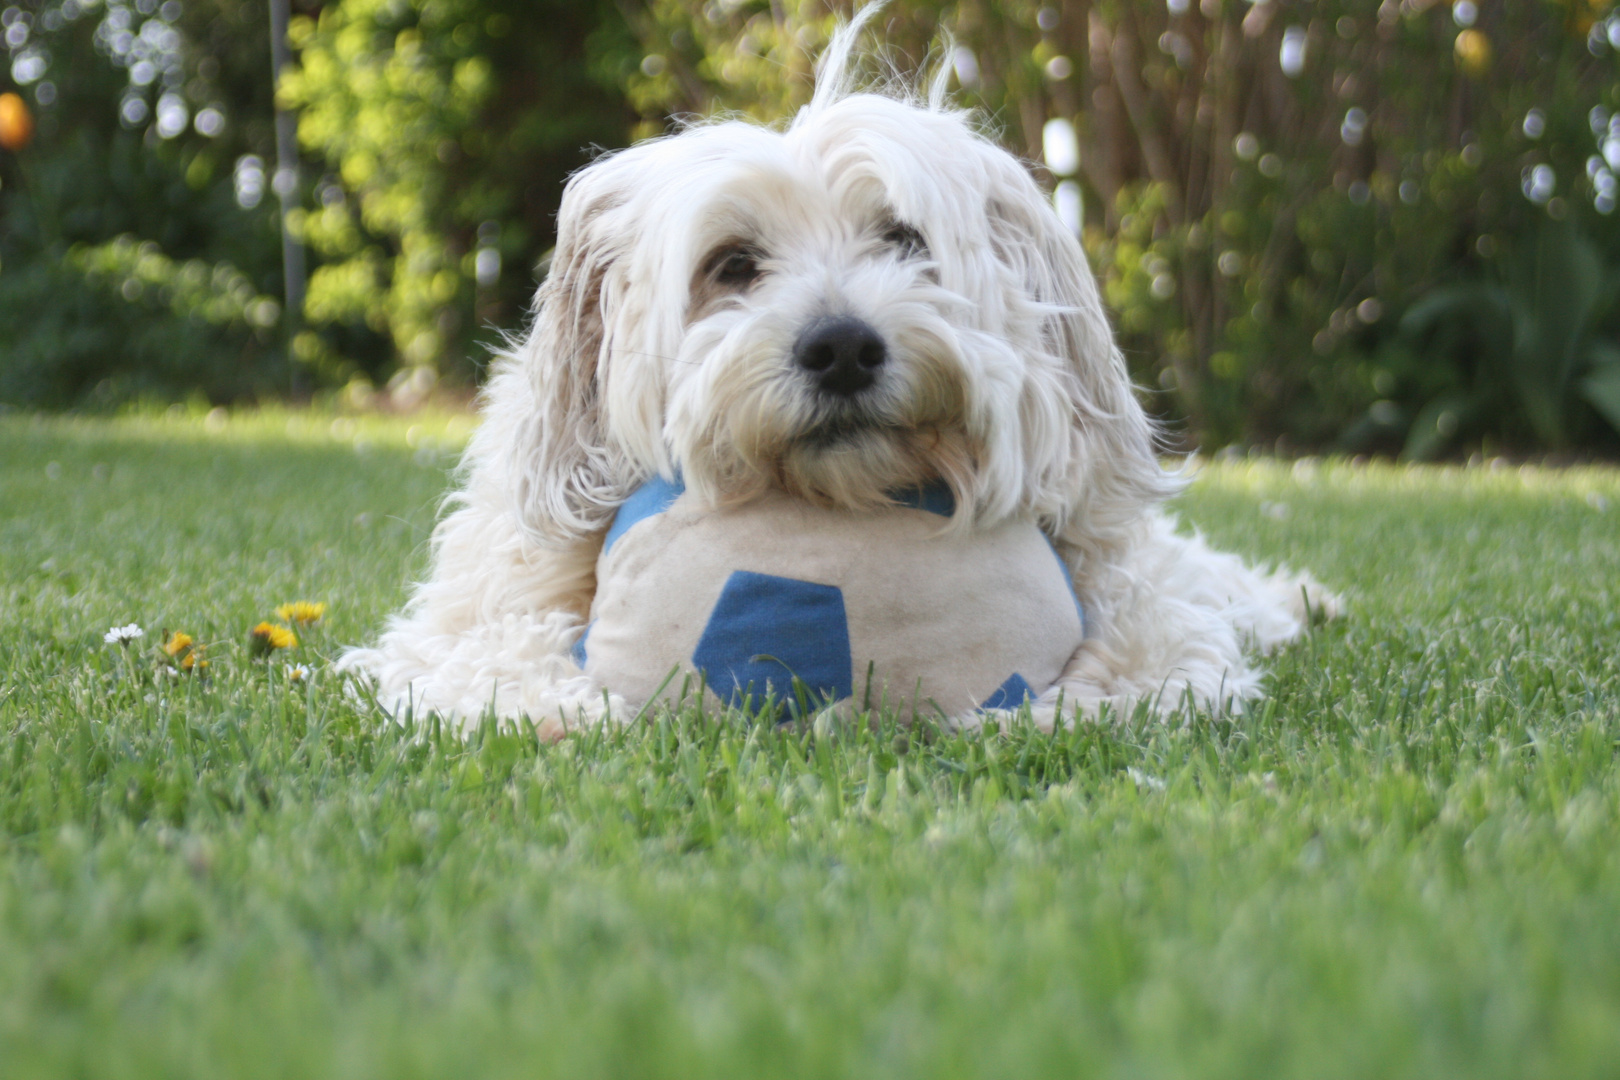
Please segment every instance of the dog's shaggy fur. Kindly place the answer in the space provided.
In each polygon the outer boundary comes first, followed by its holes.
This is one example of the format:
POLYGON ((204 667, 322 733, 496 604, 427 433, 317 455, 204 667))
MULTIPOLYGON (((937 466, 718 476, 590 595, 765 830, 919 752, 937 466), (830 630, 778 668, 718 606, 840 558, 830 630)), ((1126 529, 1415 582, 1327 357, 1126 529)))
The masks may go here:
POLYGON ((527 340, 499 359, 483 398, 483 422, 466 452, 463 486, 434 536, 432 572, 373 648, 350 652, 344 662, 375 677, 383 702, 470 722, 487 713, 532 719, 546 735, 634 712, 584 676, 569 655, 592 601, 603 533, 622 500, 650 475, 682 476, 688 489, 718 505, 773 487, 825 506, 882 506, 889 490, 942 478, 956 493, 953 528, 972 529, 1016 517, 1037 521, 1068 564, 1087 618, 1087 636, 1058 682, 1033 705, 1036 720, 1050 726, 1060 694, 1066 708, 1151 702, 1168 711, 1188 698, 1216 708, 1256 696, 1262 681, 1244 649, 1267 650, 1302 633, 1308 607, 1332 610, 1333 599, 1305 575, 1259 572, 1177 530, 1159 506, 1181 483, 1157 461, 1154 428, 1136 400, 1083 252, 1028 171, 946 103, 942 76, 924 97, 902 90, 855 92, 849 64, 859 16, 824 55, 814 98, 783 131, 739 121, 701 123, 599 159, 572 177, 563 196, 557 245, 527 340), (852 396, 827 395, 792 357, 805 327, 831 316, 854 316, 877 330, 888 352, 872 386, 852 396))

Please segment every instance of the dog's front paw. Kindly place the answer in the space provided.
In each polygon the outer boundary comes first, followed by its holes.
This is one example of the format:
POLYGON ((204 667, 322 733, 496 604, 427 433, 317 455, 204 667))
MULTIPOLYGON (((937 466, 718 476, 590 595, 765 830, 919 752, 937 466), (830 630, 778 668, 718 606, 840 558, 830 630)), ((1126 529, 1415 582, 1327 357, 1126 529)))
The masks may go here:
MULTIPOLYGON (((636 710, 631 709, 623 697, 590 687, 583 692, 572 695, 557 694, 560 699, 549 703, 550 709, 533 709, 526 711, 536 735, 543 743, 554 744, 571 735, 609 724, 628 724, 640 715, 636 710)), ((577 684, 587 682, 582 678, 570 681, 577 684)))
POLYGON ((578 731, 586 725, 577 723, 571 724, 559 716, 544 719, 533 724, 535 733, 540 742, 548 744, 555 744, 560 742, 570 734, 578 731))
POLYGON ((1289 576, 1283 588, 1284 600, 1291 615, 1306 626, 1314 625, 1341 617, 1345 610, 1344 600, 1308 573, 1296 573, 1289 576))

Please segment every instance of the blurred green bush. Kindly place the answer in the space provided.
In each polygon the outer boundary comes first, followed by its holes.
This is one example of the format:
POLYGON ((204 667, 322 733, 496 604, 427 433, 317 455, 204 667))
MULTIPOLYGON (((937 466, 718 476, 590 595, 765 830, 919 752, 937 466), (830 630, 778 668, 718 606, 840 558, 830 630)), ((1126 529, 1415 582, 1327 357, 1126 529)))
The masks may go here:
POLYGON ((179 4, 80 3, 60 0, 0 9, 11 77, 38 122, 32 143, 14 152, 0 152, 0 403, 49 407, 111 407, 134 398, 170 399, 200 396, 221 400, 286 390, 287 373, 274 328, 279 320, 279 270, 275 225, 265 207, 246 211, 234 196, 232 162, 263 140, 257 111, 269 98, 238 71, 251 55, 257 72, 265 37, 251 34, 259 8, 217 0, 181 8, 179 4))
POLYGON ((596 57, 638 51, 623 19, 613 4, 546 0, 337 0, 293 21, 289 31, 300 65, 283 80, 282 101, 300 111, 299 140, 329 167, 295 226, 324 261, 311 276, 306 312, 312 328, 295 342, 300 359, 320 366, 341 360, 340 343, 322 334, 322 327, 346 323, 388 334, 402 363, 469 381, 483 342, 520 326, 537 283, 535 265, 552 243, 556 210, 566 175, 586 162, 591 144, 623 145, 634 118, 615 83, 595 65, 596 57))
POLYGON ((283 79, 283 101, 300 110, 304 158, 291 225, 312 253, 312 273, 305 307, 291 323, 283 314, 267 5, 258 0, 0 0, 11 85, 26 97, 39 127, 30 146, 0 154, 0 404, 40 407, 112 407, 136 397, 235 400, 414 375, 430 372, 471 384, 485 345, 521 323, 535 286, 534 265, 550 245, 561 182, 595 144, 622 145, 635 118, 613 80, 594 67, 592 57, 640 53, 613 5, 509 0, 294 0, 292 34, 302 64, 283 79))
MULTIPOLYGON (((1232 444, 1437 457, 1467 451, 1620 453, 1617 274, 1620 257, 1620 19, 1611 0, 1316 0, 891 0, 878 36, 889 65, 902 71, 947 64, 957 93, 1054 187, 1098 266, 1132 366, 1154 406, 1205 450, 1232 444), (1072 131, 1079 155, 1043 156, 1072 131)), ((217 399, 367 378, 475 380, 483 345, 521 324, 565 175, 602 147, 667 130, 671 115, 728 110, 779 120, 808 99, 814 57, 849 0, 297 0, 291 34, 299 60, 280 93, 299 112, 305 179, 292 223, 314 258, 298 335, 256 298, 279 299, 279 249, 272 203, 268 46, 262 4, 233 0, 38 0, 4 9, 12 78, 31 97, 41 125, 32 148, 0 159, 0 401, 56 405, 200 392, 217 399)))
MULTIPOLYGON (((1542 0, 1513 4, 1411 0, 1011 0, 948 3, 894 0, 881 17, 891 63, 902 69, 947 62, 962 99, 988 114, 1004 141, 1057 183, 1070 178, 1085 209, 1084 234, 1139 380, 1154 391, 1156 407, 1184 424, 1189 444, 1210 448, 1239 443, 1439 456, 1462 447, 1620 451, 1610 371, 1597 360, 1619 324, 1607 284, 1593 283, 1577 353, 1544 361, 1559 371, 1522 377, 1556 343, 1522 344, 1511 365, 1434 331, 1423 341, 1417 323, 1473 318, 1435 299, 1468 282, 1484 287, 1557 272, 1534 255, 1574 243, 1591 255, 1580 271, 1607 280, 1620 253, 1616 223, 1620 21, 1610 0, 1542 0), (1062 176, 1042 166, 1049 122, 1072 128, 1081 152, 1062 176)), ((811 80, 803 54, 825 40, 832 23, 822 3, 647 0, 634 21, 647 55, 624 81, 649 130, 667 113, 734 109, 773 120, 807 100, 811 80)), ((1560 286, 1513 285, 1519 330, 1569 318, 1560 286)))

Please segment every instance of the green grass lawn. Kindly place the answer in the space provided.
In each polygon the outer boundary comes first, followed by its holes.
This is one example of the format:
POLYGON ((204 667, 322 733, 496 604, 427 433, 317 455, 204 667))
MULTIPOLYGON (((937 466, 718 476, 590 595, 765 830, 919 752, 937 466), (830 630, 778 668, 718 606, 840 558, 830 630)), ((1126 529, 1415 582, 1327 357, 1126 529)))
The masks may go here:
POLYGON ((1145 1077, 1565 1077, 1620 1076, 1620 472, 1235 464, 1208 468, 1182 506, 1221 545, 1310 568, 1350 598, 1350 615, 1276 658, 1272 698, 1245 717, 926 740, 889 730, 825 740, 688 716, 549 746, 493 732, 467 743, 409 738, 385 726, 329 672, 336 651, 373 633, 424 564, 425 546, 465 418, 392 422, 281 414, 208 425, 198 416, 93 422, 0 418, 0 1075, 7 1077, 1145 1077), (291 653, 256 662, 245 647, 248 628, 295 598, 329 602, 328 617, 291 653), (152 653, 165 627, 207 643, 208 679, 158 673, 152 653), (136 621, 147 634, 129 651, 102 643, 107 628, 136 621))

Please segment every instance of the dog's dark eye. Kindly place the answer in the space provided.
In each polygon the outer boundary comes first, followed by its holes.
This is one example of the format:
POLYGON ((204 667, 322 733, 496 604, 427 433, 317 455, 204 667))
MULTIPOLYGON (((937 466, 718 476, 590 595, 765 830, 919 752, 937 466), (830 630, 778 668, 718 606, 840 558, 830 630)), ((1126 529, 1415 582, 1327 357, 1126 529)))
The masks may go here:
POLYGON ((717 283, 724 287, 741 289, 750 285, 761 276, 758 253, 748 248, 735 246, 723 249, 712 256, 709 262, 709 272, 717 283))
POLYGON ((902 223, 893 223, 883 232, 883 242, 899 249, 902 258, 908 258, 928 255, 928 248, 926 242, 920 232, 913 227, 902 223))

